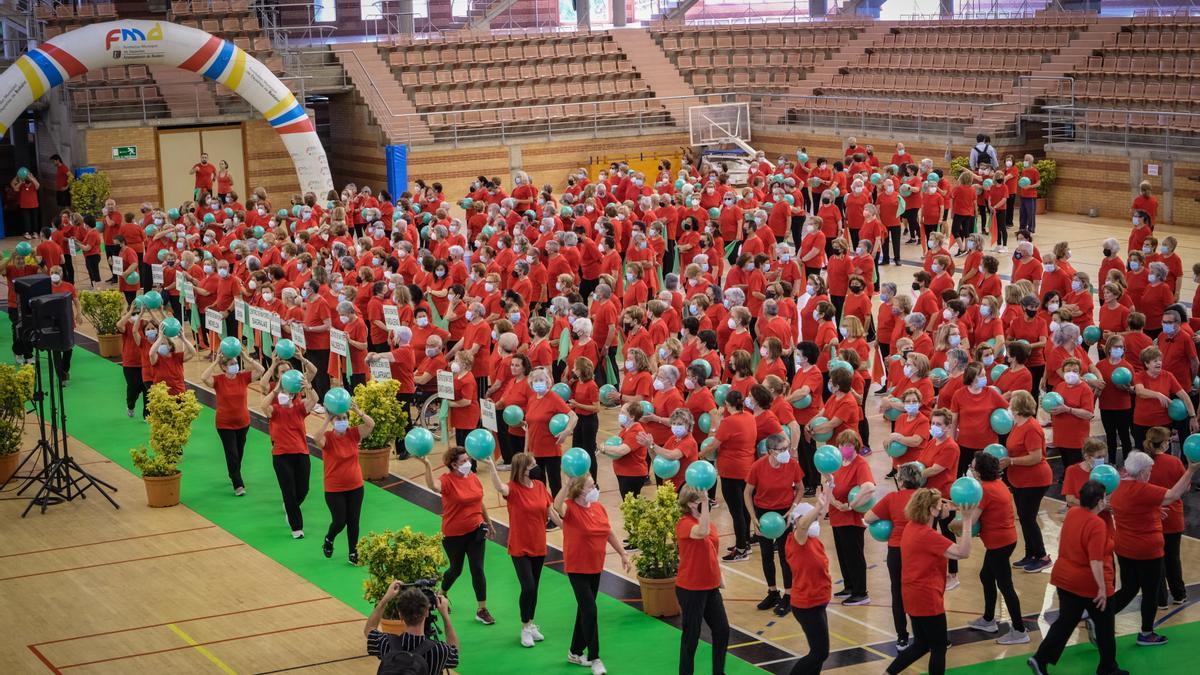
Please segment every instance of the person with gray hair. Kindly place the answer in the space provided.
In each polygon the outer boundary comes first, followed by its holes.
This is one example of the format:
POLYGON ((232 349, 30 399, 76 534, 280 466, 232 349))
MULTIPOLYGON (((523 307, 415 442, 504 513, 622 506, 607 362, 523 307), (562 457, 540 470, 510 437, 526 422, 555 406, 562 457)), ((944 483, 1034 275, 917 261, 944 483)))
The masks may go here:
POLYGON ((1200 468, 1200 463, 1191 462, 1170 490, 1149 482, 1156 461, 1143 451, 1132 451, 1124 461, 1126 475, 1109 498, 1116 534, 1114 551, 1120 566, 1120 588, 1108 601, 1107 611, 1115 615, 1123 610, 1141 592, 1141 624, 1136 643, 1142 646, 1164 645, 1168 640, 1154 631, 1159 589, 1163 576, 1164 545, 1162 510, 1179 499, 1189 490, 1193 478, 1200 468))
POLYGON ((731 309, 740 306, 744 306, 746 298, 745 293, 741 288, 733 288, 724 289, 723 299, 726 309, 731 309))
POLYGON ((366 364, 367 342, 368 337, 366 323, 357 315, 354 303, 347 301, 337 303, 336 309, 338 320, 337 328, 345 333, 349 351, 348 362, 349 362, 348 377, 343 370, 343 382, 352 393, 359 384, 365 385, 367 381, 367 368, 366 364))
MULTIPOLYGON (((897 490, 884 496, 864 515, 863 521, 869 527, 880 520, 892 524, 888 529, 886 564, 890 581, 892 603, 891 612, 897 637, 896 644, 898 652, 908 647, 909 635, 902 594, 902 565, 900 551, 901 538, 908 521, 905 515, 905 508, 914 493, 925 484, 924 467, 918 462, 908 462, 898 467, 896 478, 897 490)), ((873 534, 877 527, 872 527, 873 534)))

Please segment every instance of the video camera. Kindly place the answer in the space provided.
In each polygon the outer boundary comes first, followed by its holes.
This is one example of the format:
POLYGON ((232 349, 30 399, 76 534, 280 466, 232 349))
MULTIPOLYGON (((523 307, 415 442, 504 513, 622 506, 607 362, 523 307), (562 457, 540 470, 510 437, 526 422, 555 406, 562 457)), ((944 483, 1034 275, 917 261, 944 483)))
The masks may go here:
POLYGON ((440 631, 437 625, 438 614, 437 609, 437 599, 439 584, 437 578, 428 578, 400 584, 402 590, 412 588, 422 591, 429 603, 430 608, 425 622, 425 634, 427 638, 434 639, 440 635, 440 631))

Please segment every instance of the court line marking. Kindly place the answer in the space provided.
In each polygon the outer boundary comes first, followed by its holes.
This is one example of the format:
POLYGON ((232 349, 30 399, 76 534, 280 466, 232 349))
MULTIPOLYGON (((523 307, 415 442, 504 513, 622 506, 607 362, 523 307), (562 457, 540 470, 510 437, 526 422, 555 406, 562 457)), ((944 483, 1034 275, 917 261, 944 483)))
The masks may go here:
POLYGON ((364 658, 370 658, 370 656, 365 654, 360 654, 353 656, 345 657, 326 661, 303 664, 270 671, 262 671, 254 675, 273 675, 273 674, 305 669, 326 665, 345 662, 352 661, 364 658))
POLYGON ((173 534, 198 531, 218 528, 214 523, 209 525, 128 537, 55 547, 23 552, 0 555, 0 559, 50 552, 55 552, 77 548, 129 541, 173 534))
POLYGON ((188 634, 173 623, 170 623, 165 626, 186 642, 198 652, 204 656, 211 662, 228 675, 238 675, 233 669, 216 656, 209 650, 196 641, 188 634))
POLYGON ((235 543, 204 548, 128 559, 61 569, 37 572, 7 577, 0 577, 0 582, 82 570, 143 561, 210 551, 248 545, 240 541, 235 543))

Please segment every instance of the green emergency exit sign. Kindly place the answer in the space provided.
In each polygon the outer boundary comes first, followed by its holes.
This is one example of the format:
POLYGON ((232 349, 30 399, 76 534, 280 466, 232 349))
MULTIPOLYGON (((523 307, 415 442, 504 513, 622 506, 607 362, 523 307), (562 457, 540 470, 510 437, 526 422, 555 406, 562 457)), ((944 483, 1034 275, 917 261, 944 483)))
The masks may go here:
POLYGON ((121 160, 136 159, 138 154, 136 145, 131 145, 129 146, 116 146, 112 148, 112 159, 117 160, 121 160))

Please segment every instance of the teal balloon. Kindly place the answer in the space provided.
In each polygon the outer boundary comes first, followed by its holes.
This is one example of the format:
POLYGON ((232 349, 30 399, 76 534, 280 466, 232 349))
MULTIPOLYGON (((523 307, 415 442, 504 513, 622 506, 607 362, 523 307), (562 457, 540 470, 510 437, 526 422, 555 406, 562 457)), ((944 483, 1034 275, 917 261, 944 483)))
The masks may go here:
POLYGON ((761 457, 767 453, 766 439, 765 438, 757 442, 756 447, 756 457, 761 457))
POLYGON ((996 364, 992 369, 990 375, 992 381, 994 382, 998 380, 1007 370, 1008 366, 1004 364, 996 364))
POLYGON ((515 405, 510 405, 504 408, 502 415, 504 422, 510 426, 514 426, 520 424, 524 419, 524 413, 523 409, 515 405))
POLYGON ((623 444, 623 442, 619 436, 615 435, 606 439, 605 444, 606 446, 613 447, 619 446, 623 444))
POLYGON ((640 403, 644 415, 651 415, 655 414, 655 410, 653 405, 650 401, 646 400, 642 400, 640 403))
POLYGON ((701 490, 707 490, 711 488, 715 485, 717 478, 717 472, 714 466, 706 460, 698 460, 689 465, 685 473, 685 481, 688 486, 701 490))
POLYGON ((159 309, 162 305, 162 296, 158 291, 150 290, 143 295, 143 305, 149 309, 159 309))
POLYGON ((877 173, 872 173, 870 177, 870 182, 874 185, 879 185, 882 180, 881 174, 877 173))
POLYGON ((1084 374, 1083 380, 1090 384, 1094 384, 1099 381, 1099 377, 1091 372, 1084 374))
POLYGON ((215 216, 211 213, 206 213, 203 217, 203 222, 207 224, 211 224, 215 222, 215 216))
POLYGON ((352 399, 350 393, 345 389, 341 387, 336 387, 329 390, 326 394, 323 402, 324 406, 328 412, 334 415, 342 415, 349 411, 352 399))
POLYGON ((927 179, 932 182, 936 183, 940 181, 940 176, 936 172, 932 172, 928 174, 927 179))
POLYGON ((252 231, 253 237, 257 239, 261 239, 265 234, 265 229, 261 226, 255 226, 252 231))
POLYGON ((808 161, 808 155, 803 152, 797 152, 797 161, 801 164, 806 164, 808 161))
POLYGON ((291 216, 298 217, 302 214, 302 206, 298 204, 292 206, 291 216))
POLYGON ((985 447, 983 451, 999 460, 1004 459, 1008 457, 1008 453, 1005 446, 997 443, 993 443, 985 447))
POLYGON ((674 477, 679 472, 681 462, 656 455, 652 462, 652 468, 655 475, 662 479, 666 479, 674 477))
POLYGON ((284 372, 280 379, 280 385, 283 390, 290 394, 294 394, 298 393, 303 389, 304 381, 303 375, 299 370, 293 369, 284 372))
POLYGON ((409 430, 405 436, 405 449, 411 454, 417 457, 423 457, 428 455, 433 449, 435 441, 432 432, 422 427, 414 427, 409 430))
POLYGON ((136 271, 132 271, 125 276, 125 280, 128 284, 135 285, 140 282, 140 274, 136 271))
POLYGON ((968 476, 964 476, 957 479, 950 487, 950 501, 954 504, 972 507, 978 504, 982 498, 983 494, 983 489, 981 483, 975 478, 968 476))
POLYGON ((893 521, 889 520, 877 520, 868 525, 868 531, 873 539, 880 542, 887 542, 893 531, 893 521))
MULTIPOLYGON (((864 513, 870 510, 876 502, 876 499, 873 495, 870 499, 854 508, 855 512, 864 513)), ((857 500, 859 494, 860 488, 859 486, 854 486, 848 493, 848 502, 852 503, 857 500)))
POLYGON ((933 368, 929 374, 931 378, 935 381, 943 381, 947 380, 949 376, 947 371, 945 369, 938 367, 940 368, 933 368))
POLYGON ((823 445, 817 449, 814 455, 814 465, 820 474, 832 474, 842 467, 842 456, 840 451, 836 448, 830 445, 823 445))
POLYGON ((167 214, 170 219, 178 219, 180 216, 180 211, 176 208, 172 208, 168 210, 167 214))
POLYGON ((464 446, 469 456, 478 461, 484 460, 494 452, 495 446, 495 441, 490 431, 481 428, 472 430, 467 436, 465 440, 464 446))
POLYGON ((708 214, 711 219, 715 219, 719 218, 720 214, 720 210, 716 207, 712 207, 708 210, 708 214))
POLYGON ((721 384, 716 387, 713 393, 715 401, 717 405, 724 405, 725 403, 726 397, 732 386, 728 384, 721 384))
POLYGON ((617 393, 617 389, 612 384, 606 384, 600 387, 599 392, 600 401, 603 405, 611 407, 613 404, 609 401, 613 395, 617 393))
POLYGON ((1120 480, 1120 475, 1118 471, 1114 466, 1107 464, 1103 464, 1093 467, 1089 475, 1089 479, 1099 482, 1105 487, 1106 494, 1112 494, 1118 487, 1120 480))
MULTIPOLYGON (((973 524, 971 535, 973 537, 979 536, 981 529, 981 524, 977 519, 973 524)), ((953 523, 957 524, 957 529, 961 532, 962 526, 962 517, 960 513, 954 517, 953 523)))
POLYGON ((274 353, 281 359, 287 360, 292 358, 295 356, 297 347, 293 341, 286 338, 282 338, 274 345, 274 353))
POLYGON ((806 395, 792 402, 793 408, 798 409, 805 409, 812 405, 812 395, 806 395))
POLYGON ((887 446, 886 451, 889 456, 895 458, 899 458, 908 452, 909 447, 897 441, 892 441, 887 446))
POLYGON ((564 401, 568 401, 571 397, 571 389, 566 383, 555 383, 550 389, 564 401))
POLYGON ((241 354, 242 350, 242 345, 238 338, 230 336, 221 340, 219 347, 221 354, 227 358, 235 358, 241 354))
MULTIPOLYGON (((290 215, 287 209, 282 208, 277 211, 277 218, 286 218, 290 215)), ((332 209, 332 202, 330 202, 329 208, 332 209)), ((297 204, 297 209, 300 207, 297 204)), ((300 213, 297 210, 297 215, 300 213)))
POLYGON ((678 190, 682 190, 683 187, 685 183, 686 182, 682 179, 677 179, 674 184, 675 189, 678 190))
POLYGON ((151 224, 144 227, 144 232, 147 237, 153 237, 157 233, 158 229, 155 225, 151 224))
POLYGON ((783 198, 786 203, 790 206, 793 206, 795 202, 795 197, 790 194, 786 194, 783 198))
POLYGON ((758 524, 759 530, 764 537, 772 540, 777 539, 783 535, 787 528, 787 524, 781 515, 772 511, 763 514, 760 518, 758 524))
POLYGON ((708 413, 702 413, 697 419, 697 427, 704 433, 709 433, 711 430, 711 415, 708 413))
POLYGON ((460 203, 464 209, 470 209, 473 205, 474 201, 471 197, 467 197, 462 199, 460 203))
POLYGON ((1185 404, 1180 399, 1172 399, 1167 408, 1168 415, 1172 421, 1180 421, 1186 419, 1188 414, 1185 404))
POLYGON ((171 316, 162 321, 161 327, 164 335, 169 338, 178 337, 182 331, 182 327, 179 321, 171 316))
POLYGON ((561 433, 566 429, 569 422, 569 418, 566 414, 560 413, 552 417, 549 422, 549 429, 552 434, 557 435, 561 433))
MULTIPOLYGON (((833 430, 820 433, 814 433, 813 437, 815 441, 822 442, 829 440, 833 434, 833 430)), ((823 416, 817 416, 811 422, 813 427, 824 424, 829 420, 823 416)), ((839 463, 840 461, 840 453, 839 455, 839 463)))
MULTIPOLYGON (((711 447, 716 443, 716 439, 710 436, 704 440, 701 444, 699 449, 701 455, 707 455, 709 452, 711 447)), ((717 453, 715 451, 713 455, 715 457, 717 453)))
POLYGON ((160 263, 166 260, 168 252, 166 249, 160 249, 157 254, 157 258, 160 263))
POLYGON ((1027 177, 1023 177, 1019 179, 1018 184, 1020 188, 1026 188, 1031 184, 1031 180, 1027 177))
POLYGON ((591 458, 583 448, 573 447, 566 451, 563 455, 561 461, 561 465, 563 470, 569 477, 576 478, 580 477, 588 473, 591 468, 591 458))
POLYGON ((21 180, 25 180, 29 175, 29 170, 25 167, 20 167, 17 171, 17 178, 21 180))
POLYGON ((690 366, 698 366, 703 368, 705 372, 705 377, 706 379, 712 376, 712 367, 710 362, 705 359, 697 358, 691 362, 690 366))
POLYGON ((1088 344, 1095 344, 1100 341, 1102 334, 1101 328, 1092 325, 1086 327, 1082 333, 1084 341, 1088 344))
POLYGON ((1116 368, 1112 371, 1111 378, 1113 384, 1121 386, 1129 386, 1132 382, 1133 376, 1131 370, 1122 366, 1116 368))
POLYGON ((983 182, 983 188, 986 189, 991 189, 994 185, 994 181, 991 179, 985 179, 983 182))
POLYGON ((848 371, 853 371, 851 364, 847 361, 840 359, 831 359, 828 364, 828 368, 830 372, 840 369, 844 369, 848 371))
MULTIPOLYGON (((886 409, 883 416, 890 421, 896 421, 904 411, 901 407, 893 407, 886 409)), ((903 405, 899 398, 891 397, 888 400, 889 403, 897 405, 903 405)))
POLYGON ((422 214, 422 223, 430 223, 433 219, 433 214, 428 212, 422 214))
POLYGON ((1042 409, 1048 412, 1060 406, 1064 405, 1064 400, 1060 393, 1051 391, 1045 393, 1042 398, 1041 405, 1042 409))
POLYGON ((1191 462, 1200 462, 1200 433, 1196 433, 1188 436, 1183 443, 1183 451, 1186 458, 1191 462))
POLYGON ((1010 432, 1014 425, 1015 421, 1010 411, 1005 408, 998 408, 992 412, 989 418, 990 425, 993 431, 998 434, 1006 434, 1010 432))

